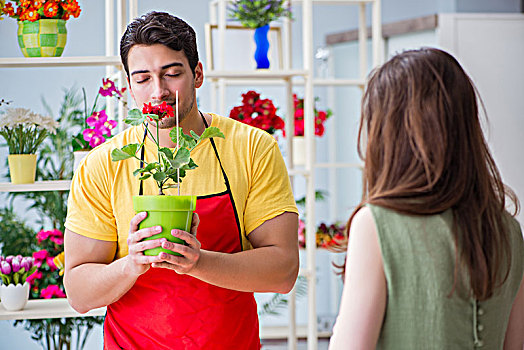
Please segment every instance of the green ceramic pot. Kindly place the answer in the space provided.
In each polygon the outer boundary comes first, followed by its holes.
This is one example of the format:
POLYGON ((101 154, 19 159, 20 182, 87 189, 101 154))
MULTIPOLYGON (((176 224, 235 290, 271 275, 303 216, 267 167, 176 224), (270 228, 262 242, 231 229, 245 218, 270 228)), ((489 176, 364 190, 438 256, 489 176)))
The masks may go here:
POLYGON ((65 47, 67 39, 66 21, 61 19, 41 19, 33 22, 27 21, 18 21, 18 42, 22 52, 25 57, 57 57, 61 56, 65 47))
MULTIPOLYGON (((191 227, 192 215, 196 206, 196 196, 185 196, 156 195, 152 196, 133 196, 133 203, 135 212, 148 212, 147 217, 139 225, 139 229, 155 226, 160 226, 163 228, 162 232, 145 239, 147 240, 165 238, 169 241, 181 244, 185 244, 185 242, 175 237, 171 233, 171 229, 179 229, 189 232, 191 227)), ((177 255, 181 255, 172 251, 159 247, 147 250, 143 253, 149 256, 155 256, 162 252, 177 255)))

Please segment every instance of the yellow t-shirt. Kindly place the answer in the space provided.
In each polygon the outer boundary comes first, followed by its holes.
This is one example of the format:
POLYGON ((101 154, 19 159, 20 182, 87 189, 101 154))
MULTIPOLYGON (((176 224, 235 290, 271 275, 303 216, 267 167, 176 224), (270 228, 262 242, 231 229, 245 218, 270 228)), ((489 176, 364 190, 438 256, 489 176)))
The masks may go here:
MULTIPOLYGON (((264 131, 212 113, 212 126, 218 127, 225 134, 225 139, 219 138, 214 139, 220 159, 229 180, 240 224, 243 249, 252 249, 246 236, 264 222, 285 212, 293 212, 298 213, 292 193, 286 167, 276 141, 273 137, 264 131)), ((130 221, 135 214, 132 203, 132 196, 139 194, 139 179, 131 173, 139 167, 139 161, 135 158, 116 162, 111 161, 110 153, 115 148, 120 148, 127 144, 143 142, 144 126, 130 127, 90 152, 75 172, 68 201, 68 211, 65 226, 70 230, 81 235, 100 240, 118 242, 116 259, 128 254, 127 241, 130 221)), ((199 168, 188 171, 181 183, 180 194, 201 196, 224 192, 226 188, 220 167, 209 138, 200 144, 192 151, 191 156, 199 168)), ((157 149, 153 141, 147 138, 145 145, 145 161, 153 161, 157 160, 157 149)), ((156 182, 147 178, 144 182, 144 195, 154 195, 158 193, 156 182)), ((177 189, 167 189, 166 194, 177 194, 177 189)))

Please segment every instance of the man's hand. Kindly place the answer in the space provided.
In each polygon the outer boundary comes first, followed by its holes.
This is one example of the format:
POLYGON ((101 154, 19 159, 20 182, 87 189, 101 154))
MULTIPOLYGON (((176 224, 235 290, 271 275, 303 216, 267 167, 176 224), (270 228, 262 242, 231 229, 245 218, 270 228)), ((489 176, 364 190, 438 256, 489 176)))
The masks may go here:
POLYGON ((151 267, 158 268, 166 268, 171 269, 180 274, 187 274, 197 265, 200 258, 201 252, 200 250, 201 246, 200 242, 196 239, 197 229, 200 221, 197 213, 194 213, 192 218, 191 233, 181 230, 177 230, 175 229, 171 231, 172 235, 182 240, 187 243, 188 246, 163 240, 160 247, 181 254, 181 257, 163 252, 157 256, 162 262, 154 262, 151 267))
POLYGON ((143 239, 159 233, 163 230, 161 226, 156 226, 140 229, 138 229, 139 225, 147 216, 147 212, 141 212, 133 217, 130 223, 129 235, 127 240, 128 248, 128 252, 125 271, 131 274, 138 276, 147 272, 152 264, 163 260, 158 256, 147 256, 143 254, 144 250, 155 248, 168 241, 164 238, 149 240, 143 240, 143 239))

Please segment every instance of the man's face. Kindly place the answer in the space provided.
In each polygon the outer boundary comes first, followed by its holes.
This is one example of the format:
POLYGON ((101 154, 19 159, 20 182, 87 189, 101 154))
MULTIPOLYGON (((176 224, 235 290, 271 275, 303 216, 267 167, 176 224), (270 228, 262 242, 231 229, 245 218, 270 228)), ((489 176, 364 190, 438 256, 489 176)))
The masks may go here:
MULTIPOLYGON (((164 100, 175 108, 175 94, 178 89, 179 103, 179 121, 181 122, 190 114, 195 102, 195 88, 202 86, 202 68, 201 63, 198 64, 193 75, 186 56, 183 51, 175 51, 161 44, 149 45, 136 45, 131 48, 128 55, 129 79, 130 91, 139 109, 146 103, 159 104, 164 100)), ((164 118, 158 126, 163 129, 172 128, 177 124, 175 118, 164 118)))

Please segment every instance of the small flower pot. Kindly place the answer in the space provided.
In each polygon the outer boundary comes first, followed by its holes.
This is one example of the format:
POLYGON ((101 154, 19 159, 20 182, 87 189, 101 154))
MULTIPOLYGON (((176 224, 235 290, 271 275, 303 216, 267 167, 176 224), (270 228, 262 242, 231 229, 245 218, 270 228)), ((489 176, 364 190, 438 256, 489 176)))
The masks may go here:
POLYGON ((8 162, 10 173, 11 183, 16 184, 20 184, 35 183, 36 165, 37 158, 35 154, 9 154, 8 157, 8 162))
POLYGON ((20 284, 14 285, 15 284, 4 285, 0 285, 0 293, 1 303, 4 308, 9 311, 18 311, 23 309, 26 305, 29 297, 29 293, 30 287, 29 283, 25 282, 24 284, 20 284))
MULTIPOLYGON (((196 207, 196 196, 183 196, 158 195, 154 196, 133 196, 133 203, 135 212, 148 212, 147 217, 140 223, 139 228, 156 226, 160 226, 164 229, 159 233, 145 239, 147 240, 165 238, 169 241, 181 244, 185 244, 185 242, 175 237, 171 233, 171 229, 179 229, 189 232, 191 227, 192 219, 192 215, 196 207)), ((159 247, 151 249, 145 250, 143 255, 155 256, 162 252, 175 255, 181 255, 170 250, 159 247)))
POLYGON ((77 151, 73 152, 74 161, 73 170, 75 172, 81 162, 89 152, 90 151, 77 151))
POLYGON ((22 52, 25 57, 58 57, 62 55, 67 39, 66 21, 62 19, 41 19, 33 22, 29 21, 18 21, 18 42, 22 52))
POLYGON ((302 136, 294 136, 292 140, 293 144, 293 165, 296 166, 298 165, 301 166, 305 165, 306 161, 306 149, 305 138, 302 136))

